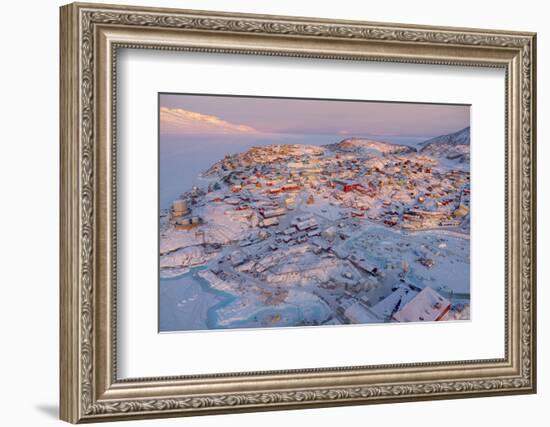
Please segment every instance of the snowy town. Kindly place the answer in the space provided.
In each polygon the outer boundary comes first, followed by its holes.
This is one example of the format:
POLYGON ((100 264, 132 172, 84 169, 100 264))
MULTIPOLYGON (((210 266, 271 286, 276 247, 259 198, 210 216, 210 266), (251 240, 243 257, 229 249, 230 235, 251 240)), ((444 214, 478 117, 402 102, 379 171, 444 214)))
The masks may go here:
POLYGON ((200 283, 194 292, 181 290, 175 317, 164 330, 243 328, 460 320, 468 320, 470 315, 470 206, 469 127, 458 132, 429 140, 417 148, 362 138, 346 138, 333 144, 323 145, 285 144, 253 147, 242 153, 226 156, 201 174, 204 185, 182 190, 181 196, 173 201, 170 208, 160 212, 160 279, 188 276, 200 283), (205 291, 212 296, 203 299, 199 294, 205 291))

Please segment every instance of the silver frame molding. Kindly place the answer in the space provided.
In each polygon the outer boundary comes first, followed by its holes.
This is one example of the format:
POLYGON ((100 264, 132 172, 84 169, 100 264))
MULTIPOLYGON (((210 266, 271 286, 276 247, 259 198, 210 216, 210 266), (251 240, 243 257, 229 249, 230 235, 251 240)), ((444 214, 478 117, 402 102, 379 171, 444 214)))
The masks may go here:
POLYGON ((71 423, 298 408, 529 393, 536 392, 536 173, 535 128, 536 37, 534 33, 315 19, 77 3, 61 7, 60 64, 61 213, 60 228, 60 418, 71 423), (506 165, 505 254, 505 357, 501 359, 261 372, 118 380, 116 362, 116 60, 118 48, 153 49, 367 61, 380 61, 504 68, 507 82, 502 94, 506 100, 506 165))

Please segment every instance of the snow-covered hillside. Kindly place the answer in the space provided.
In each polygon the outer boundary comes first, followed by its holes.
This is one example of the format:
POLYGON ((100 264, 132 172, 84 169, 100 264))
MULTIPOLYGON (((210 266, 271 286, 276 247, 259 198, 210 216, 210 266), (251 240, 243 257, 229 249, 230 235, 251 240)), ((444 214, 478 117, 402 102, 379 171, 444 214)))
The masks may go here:
POLYGON ((421 153, 441 158, 443 157, 452 160, 456 160, 460 162, 468 161, 470 157, 470 126, 454 133, 444 135, 433 138, 426 141, 422 144, 421 153))

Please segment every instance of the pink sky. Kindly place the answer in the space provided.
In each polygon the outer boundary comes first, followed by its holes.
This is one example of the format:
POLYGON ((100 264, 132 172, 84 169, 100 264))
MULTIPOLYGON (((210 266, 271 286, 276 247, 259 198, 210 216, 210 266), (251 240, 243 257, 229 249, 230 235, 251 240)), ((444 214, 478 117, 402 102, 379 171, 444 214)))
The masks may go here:
POLYGON ((453 132, 469 126, 470 109, 468 105, 367 102, 278 98, 167 94, 160 94, 160 126, 162 135, 192 134, 211 135, 248 135, 257 136, 273 134, 336 134, 346 136, 374 135, 392 136, 430 137, 453 132))

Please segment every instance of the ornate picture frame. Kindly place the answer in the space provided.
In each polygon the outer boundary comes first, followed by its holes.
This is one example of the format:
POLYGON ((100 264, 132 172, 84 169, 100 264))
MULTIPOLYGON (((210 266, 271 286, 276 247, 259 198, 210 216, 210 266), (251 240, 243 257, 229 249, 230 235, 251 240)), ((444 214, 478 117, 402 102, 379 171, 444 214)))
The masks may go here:
POLYGON ((536 392, 536 115, 536 35, 532 33, 360 22, 77 3, 61 7, 60 68, 61 203, 60 208, 60 418, 71 423, 299 408, 530 393, 536 392), (117 375, 117 332, 116 135, 116 72, 117 50, 123 48, 350 60, 491 67, 503 68, 506 74, 505 167, 506 206, 505 211, 505 357, 497 359, 307 369, 230 374, 224 373, 192 376, 119 379, 117 375))

